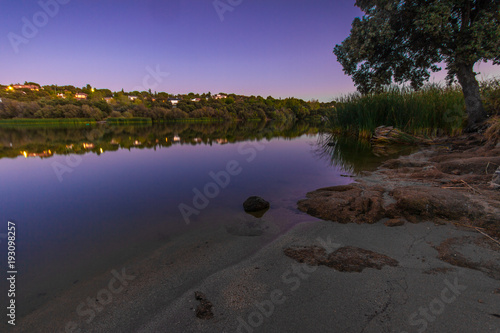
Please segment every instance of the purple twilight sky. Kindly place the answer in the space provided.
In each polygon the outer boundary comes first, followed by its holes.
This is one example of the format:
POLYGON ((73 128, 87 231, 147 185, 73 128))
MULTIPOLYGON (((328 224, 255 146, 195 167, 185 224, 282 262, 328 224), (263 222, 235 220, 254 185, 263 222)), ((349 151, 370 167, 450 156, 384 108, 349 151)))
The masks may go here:
MULTIPOLYGON (((172 93, 204 92, 286 97, 292 96, 309 100, 313 97, 326 102, 355 89, 351 79, 344 75, 332 52, 334 46, 348 36, 353 18, 362 14, 354 5, 354 0, 319 0, 315 1, 265 0, 135 0, 112 1, 108 0, 0 0, 0 84, 34 81, 43 84, 69 84, 81 87, 87 84, 101 88, 131 91, 141 87, 172 93), (160 75, 150 75, 158 68, 160 75)), ((482 63, 478 68, 483 78, 500 75, 500 67, 482 63)), ((445 75, 437 75, 438 80, 445 75)))

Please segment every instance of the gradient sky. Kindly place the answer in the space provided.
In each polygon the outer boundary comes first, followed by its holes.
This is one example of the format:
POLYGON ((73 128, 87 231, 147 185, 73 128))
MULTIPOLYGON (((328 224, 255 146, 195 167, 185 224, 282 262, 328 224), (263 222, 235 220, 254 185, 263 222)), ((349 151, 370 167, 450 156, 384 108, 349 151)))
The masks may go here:
MULTIPOLYGON (((344 75, 332 52, 334 46, 348 36, 353 18, 362 14, 354 5, 354 0, 291 1, 287 0, 219 0, 233 9, 224 12, 222 21, 211 0, 123 0, 119 1, 101 0, 58 0, 64 3, 52 17, 40 15, 42 9, 36 0, 0 0, 0 83, 5 84, 32 81, 42 84, 74 85, 81 87, 87 84, 101 88, 130 91, 142 87, 176 94, 181 93, 225 92, 238 94, 283 97, 293 96, 307 100, 315 98, 325 102, 355 89, 351 79, 344 75), (38 31, 23 35, 23 18, 32 23, 38 19, 38 31), (9 32, 26 38, 16 52, 9 39, 9 32), (155 80, 150 77, 149 70, 158 68, 164 75, 155 80)), ((500 67, 482 63, 478 68, 483 78, 500 75, 500 67)), ((42 4, 57 0, 41 0, 42 4)), ((442 79, 445 75, 437 75, 436 80, 442 79)))

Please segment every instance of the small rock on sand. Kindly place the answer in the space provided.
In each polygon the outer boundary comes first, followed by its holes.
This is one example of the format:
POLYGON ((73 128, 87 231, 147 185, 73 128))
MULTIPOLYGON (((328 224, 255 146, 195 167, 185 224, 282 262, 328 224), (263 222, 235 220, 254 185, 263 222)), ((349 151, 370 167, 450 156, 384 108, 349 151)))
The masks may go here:
POLYGON ((195 296, 196 300, 200 301, 200 303, 196 309, 196 315, 198 318, 207 320, 213 318, 214 314, 213 315, 212 308, 213 306, 211 302, 207 300, 206 296, 202 293, 197 291, 196 293, 195 291, 195 296))

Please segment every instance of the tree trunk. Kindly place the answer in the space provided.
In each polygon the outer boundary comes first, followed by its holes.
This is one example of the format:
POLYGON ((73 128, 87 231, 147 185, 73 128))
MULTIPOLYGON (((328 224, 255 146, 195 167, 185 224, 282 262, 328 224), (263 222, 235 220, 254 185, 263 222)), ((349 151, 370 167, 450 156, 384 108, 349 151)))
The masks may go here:
POLYGON ((482 103, 480 93, 478 81, 476 80, 473 65, 459 65, 458 67, 457 74, 458 80, 462 88, 465 100, 466 110, 468 117, 468 124, 466 130, 468 132, 477 131, 481 123, 487 119, 487 115, 482 103))

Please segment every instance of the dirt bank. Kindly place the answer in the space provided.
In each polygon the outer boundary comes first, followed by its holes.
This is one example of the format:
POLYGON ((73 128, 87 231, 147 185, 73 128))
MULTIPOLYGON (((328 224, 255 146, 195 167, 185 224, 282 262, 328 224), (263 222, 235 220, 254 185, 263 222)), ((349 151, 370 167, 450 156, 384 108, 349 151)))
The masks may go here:
POLYGON ((327 187, 308 193, 306 199, 299 201, 298 209, 319 218, 343 223, 374 223, 384 220, 388 226, 398 226, 408 222, 415 223, 425 221, 432 221, 438 223, 451 223, 476 230, 498 240, 500 236, 500 190, 491 185, 493 176, 500 165, 500 145, 489 142, 480 133, 449 139, 441 139, 422 147, 422 150, 411 155, 389 160, 384 163, 374 172, 364 172, 350 185, 327 187))

